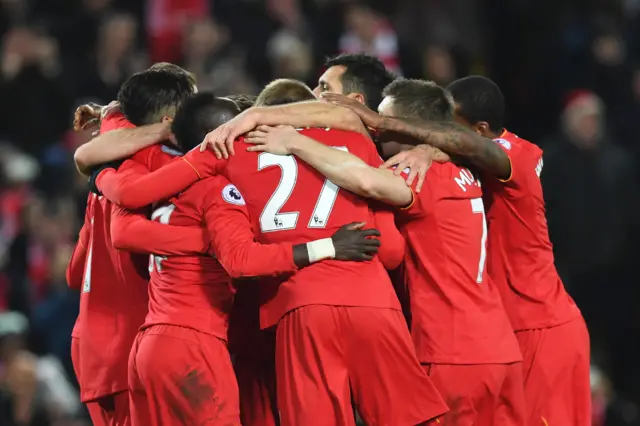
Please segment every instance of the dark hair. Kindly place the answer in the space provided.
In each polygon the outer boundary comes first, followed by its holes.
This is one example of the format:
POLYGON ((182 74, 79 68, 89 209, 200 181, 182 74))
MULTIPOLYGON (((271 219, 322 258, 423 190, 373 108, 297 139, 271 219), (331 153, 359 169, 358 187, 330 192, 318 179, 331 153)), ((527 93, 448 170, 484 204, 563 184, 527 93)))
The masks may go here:
POLYGON ((148 70, 153 71, 165 71, 170 73, 174 73, 177 75, 186 75, 193 86, 196 86, 197 82, 194 74, 179 66, 172 63, 166 62, 159 62, 152 65, 148 70))
POLYGON ((448 89, 452 95, 457 106, 457 113, 471 124, 475 124, 481 121, 487 122, 491 131, 498 133, 502 130, 504 126, 505 104, 504 97, 500 89, 495 82, 485 77, 475 75, 459 79, 451 83, 448 87, 448 89))
POLYGON ((178 111, 175 117, 171 128, 178 144, 185 152, 195 147, 202 142, 206 134, 228 121, 240 113, 240 110, 234 102, 227 98, 216 98, 213 93, 203 92, 194 95, 184 103, 184 104, 178 111))
POLYGON ((240 94, 236 94, 230 95, 224 97, 234 102, 239 108, 241 112, 254 106, 255 102, 256 102, 257 96, 252 95, 240 94))
POLYGON ((453 117, 453 110, 454 106, 452 97, 445 89, 433 82, 429 81, 399 78, 384 89, 383 94, 386 98, 388 96, 393 98, 393 106, 394 112, 397 116, 405 118, 412 118, 433 121, 451 121, 453 117))
POLYGON ((277 79, 267 85, 258 96, 255 102, 255 106, 271 106, 287 104, 311 100, 315 100, 316 98, 311 89, 306 85, 299 81, 291 79, 277 79))
POLYGON ((395 76, 387 70, 385 66, 379 58, 362 53, 356 54, 342 54, 326 60, 324 66, 328 68, 336 66, 345 66, 345 71, 341 77, 341 82, 343 86, 343 94, 355 93, 359 93, 363 95, 367 106, 376 111, 382 99, 382 90, 393 81, 395 76))
POLYGON ((137 126, 159 122, 163 116, 174 116, 178 108, 190 97, 194 94, 195 88, 189 75, 161 69, 154 69, 137 73, 127 79, 118 92, 118 98, 122 112, 129 121, 137 126))

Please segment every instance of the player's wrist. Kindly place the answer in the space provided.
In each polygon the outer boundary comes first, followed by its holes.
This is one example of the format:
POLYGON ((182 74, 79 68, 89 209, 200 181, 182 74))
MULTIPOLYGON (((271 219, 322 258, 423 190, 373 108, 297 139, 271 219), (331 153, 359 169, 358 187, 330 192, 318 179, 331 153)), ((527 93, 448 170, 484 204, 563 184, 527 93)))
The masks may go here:
POLYGON ((332 238, 326 238, 308 242, 306 245, 310 264, 324 260, 330 259, 334 259, 336 255, 336 251, 333 242, 332 238))

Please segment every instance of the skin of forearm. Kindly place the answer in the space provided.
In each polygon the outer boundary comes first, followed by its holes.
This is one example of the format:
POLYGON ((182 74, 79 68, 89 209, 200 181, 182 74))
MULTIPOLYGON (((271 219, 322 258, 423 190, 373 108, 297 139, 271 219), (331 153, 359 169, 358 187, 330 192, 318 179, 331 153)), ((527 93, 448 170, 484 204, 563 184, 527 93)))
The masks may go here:
POLYGON ((297 128, 310 127, 328 127, 343 130, 357 132, 368 136, 368 133, 357 114, 347 108, 319 101, 309 101, 279 106, 269 107, 259 107, 258 124, 274 126, 286 124, 297 128))
POLYGON ((116 130, 102 134, 78 148, 74 155, 76 166, 81 173, 88 174, 91 167, 107 162, 126 158, 147 147, 157 143, 165 139, 168 133, 166 124, 161 123, 157 123, 137 128, 116 130))
POLYGON ((293 246, 293 250, 294 262, 298 268, 302 268, 310 265, 308 252, 306 244, 298 244, 293 246))
POLYGON ((385 117, 381 122, 379 129, 385 131, 393 132, 409 136, 411 137, 402 142, 415 145, 428 144, 450 155, 457 157, 482 170, 501 177, 507 177, 510 172, 510 163, 503 150, 490 140, 454 122, 439 122, 417 121, 397 118, 385 117))
POLYGON ((363 197, 371 198, 397 206, 406 206, 412 201, 412 194, 402 178, 394 176, 390 170, 373 168, 357 157, 347 152, 323 145, 301 134, 290 142, 290 152, 297 157, 311 166, 338 186, 363 197))

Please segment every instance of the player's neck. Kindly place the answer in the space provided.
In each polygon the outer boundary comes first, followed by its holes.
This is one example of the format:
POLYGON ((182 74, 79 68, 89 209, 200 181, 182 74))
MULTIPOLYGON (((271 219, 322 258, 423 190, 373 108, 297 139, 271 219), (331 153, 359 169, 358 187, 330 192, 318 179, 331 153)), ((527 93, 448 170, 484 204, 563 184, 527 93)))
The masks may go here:
POLYGON ((496 132, 491 131, 487 132, 486 136, 491 139, 495 139, 503 137, 506 133, 507 132, 506 128, 503 128, 501 131, 496 133, 496 132))

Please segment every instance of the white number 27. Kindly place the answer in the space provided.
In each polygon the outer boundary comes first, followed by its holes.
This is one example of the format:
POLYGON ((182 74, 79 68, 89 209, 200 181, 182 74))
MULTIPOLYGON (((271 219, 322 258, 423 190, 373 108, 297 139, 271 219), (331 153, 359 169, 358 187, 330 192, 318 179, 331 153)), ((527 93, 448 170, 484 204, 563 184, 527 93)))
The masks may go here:
POLYGON ((482 228, 481 247, 477 278, 477 283, 482 283, 483 279, 483 275, 485 267, 486 261, 486 250, 487 230, 487 226, 485 214, 484 206, 482 198, 475 198, 470 200, 471 202, 472 212, 478 214, 482 214, 482 228))
MULTIPOLYGON (((268 167, 277 166, 281 168, 281 176, 279 184, 264 208, 260 216, 261 232, 269 232, 296 229, 299 212, 281 212, 280 210, 290 197, 296 185, 298 176, 298 167, 297 160, 292 155, 286 156, 276 155, 269 153, 261 153, 258 158, 258 170, 262 170, 268 167)), ((324 182, 308 225, 309 228, 325 228, 337 197, 340 188, 332 182, 327 179, 324 182)), ((349 150, 345 147, 333 147, 345 151, 349 150)))

